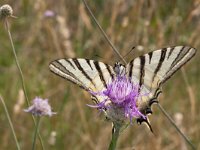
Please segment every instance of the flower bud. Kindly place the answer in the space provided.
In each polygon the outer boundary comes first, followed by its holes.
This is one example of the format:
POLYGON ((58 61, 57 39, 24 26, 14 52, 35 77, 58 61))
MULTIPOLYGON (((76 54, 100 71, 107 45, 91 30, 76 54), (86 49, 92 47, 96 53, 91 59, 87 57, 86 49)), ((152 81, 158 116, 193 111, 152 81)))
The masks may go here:
POLYGON ((6 4, 0 7, 0 18, 3 19, 7 17, 9 17, 13 15, 13 10, 11 6, 7 4, 6 4))

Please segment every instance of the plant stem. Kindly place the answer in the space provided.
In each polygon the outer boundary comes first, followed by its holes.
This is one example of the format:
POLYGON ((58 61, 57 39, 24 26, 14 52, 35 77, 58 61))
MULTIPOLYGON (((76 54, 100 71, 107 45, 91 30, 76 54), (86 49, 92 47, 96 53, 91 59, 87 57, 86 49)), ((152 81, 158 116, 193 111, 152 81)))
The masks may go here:
POLYGON ((26 100, 26 101, 29 107, 29 105, 30 105, 27 94, 25 85, 24 78, 20 65, 17 57, 15 48, 13 42, 11 34, 8 23, 7 19, 5 20, 6 28, 6 29, 8 33, 9 38, 12 48, 16 64, 19 71, 22 83, 22 86, 26 100))
POLYGON ((17 147, 17 150, 21 150, 20 145, 19 147, 19 143, 16 136, 12 122, 10 118, 10 116, 8 112, 7 107, 4 101, 4 100, 0 94, 0 99, 3 105, 4 109, 5 112, 10 126, 14 139, 17 147))
POLYGON ((36 139, 38 132, 40 121, 40 116, 37 116, 36 121, 35 131, 34 134, 32 146, 32 150, 35 150, 36 140, 36 139))
POLYGON ((166 117, 169 121, 175 128, 178 132, 190 146, 192 149, 192 150, 196 150, 195 146, 194 146, 187 136, 179 129, 173 120, 164 109, 158 102, 157 104, 158 106, 161 111, 166 117))
POLYGON ((91 10, 88 5, 86 1, 84 0, 82 0, 85 6, 89 13, 92 17, 95 23, 98 27, 106 40, 109 44, 117 56, 119 56, 119 57, 126 65, 126 62, 124 58, 122 56, 117 49, 110 40, 107 35, 104 31, 101 26, 98 22, 91 10))
POLYGON ((108 150, 115 150, 116 148, 117 143, 120 131, 121 127, 122 127, 121 124, 115 123, 113 123, 112 134, 112 138, 110 143, 109 148, 108 150))
MULTIPOLYGON (((22 85, 22 86, 26 100, 27 105, 30 106, 29 100, 27 94, 25 84, 23 73, 18 60, 15 48, 13 42, 12 37, 9 27, 9 25, 6 17, 5 19, 5 26, 8 33, 8 35, 12 48, 12 49, 14 56, 16 64, 20 74, 22 85)), ((45 150, 42 138, 39 132, 38 134, 42 148, 44 150, 45 150)), ((36 124, 34 116, 32 114, 32 118, 35 126, 36 126, 36 124)))

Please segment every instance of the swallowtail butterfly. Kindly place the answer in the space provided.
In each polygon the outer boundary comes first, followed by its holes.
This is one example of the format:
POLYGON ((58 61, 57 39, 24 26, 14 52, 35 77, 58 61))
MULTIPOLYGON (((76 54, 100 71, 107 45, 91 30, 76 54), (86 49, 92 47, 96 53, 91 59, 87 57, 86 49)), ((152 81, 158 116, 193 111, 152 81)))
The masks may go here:
MULTIPOLYGON (((56 74, 78 85, 87 91, 91 91, 95 92, 102 91, 107 88, 108 83, 119 74, 123 74, 139 85, 141 87, 141 93, 150 93, 147 95, 143 95, 141 100, 139 102, 138 106, 141 112, 145 115, 152 113, 151 108, 152 103, 157 102, 158 95, 161 93, 161 86, 177 71, 195 55, 196 51, 194 48, 186 46, 175 46, 153 51, 146 54, 138 57, 132 60, 126 65, 124 65, 118 62, 113 66, 98 61, 80 58, 60 59, 51 62, 49 66, 51 71, 56 74)), ((92 99, 97 103, 101 102, 102 100, 101 96, 94 96, 93 94, 92 99)), ((148 124, 147 120, 141 118, 137 118, 140 123, 144 121, 148 124)))

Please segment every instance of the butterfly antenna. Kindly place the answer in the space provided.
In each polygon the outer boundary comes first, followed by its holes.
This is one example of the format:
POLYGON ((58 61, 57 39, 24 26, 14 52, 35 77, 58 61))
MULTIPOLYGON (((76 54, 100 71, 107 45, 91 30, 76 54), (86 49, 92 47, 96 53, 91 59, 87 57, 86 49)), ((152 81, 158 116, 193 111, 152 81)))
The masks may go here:
POLYGON ((95 23, 98 27, 102 33, 104 37, 109 44, 111 46, 113 50, 116 54, 117 55, 118 55, 121 60, 126 64, 128 63, 125 61, 125 60, 116 48, 109 39, 107 35, 102 28, 95 17, 88 5, 85 0, 82 0, 89 13, 92 17, 95 23))
POLYGON ((129 52, 122 57, 124 58, 130 54, 135 48, 135 46, 133 46, 129 52))
MULTIPOLYGON (((97 54, 94 55, 94 56, 101 59, 105 60, 105 58, 97 54)), ((105 61, 111 64, 113 62, 111 60, 107 60, 105 61)))

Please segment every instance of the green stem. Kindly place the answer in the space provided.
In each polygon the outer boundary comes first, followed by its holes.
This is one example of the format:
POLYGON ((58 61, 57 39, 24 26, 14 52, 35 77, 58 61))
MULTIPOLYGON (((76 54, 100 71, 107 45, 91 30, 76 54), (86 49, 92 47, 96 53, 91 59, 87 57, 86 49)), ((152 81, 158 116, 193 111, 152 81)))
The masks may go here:
POLYGON ((12 48, 16 64, 20 74, 22 85, 22 86, 26 100, 28 106, 30 106, 30 105, 27 94, 25 84, 23 73, 18 60, 16 52, 12 38, 12 37, 9 27, 7 19, 5 21, 6 29, 8 33, 9 38, 12 48))
POLYGON ((35 131, 34 134, 32 146, 32 150, 35 150, 36 140, 36 139, 38 132, 40 120, 40 116, 37 116, 36 121, 35 131))
POLYGON ((5 112, 10 126, 11 130, 13 134, 14 139, 17 147, 17 150, 21 150, 20 145, 19 147, 19 143, 16 136, 12 122, 10 118, 10 116, 8 112, 7 107, 4 101, 4 100, 0 94, 0 99, 3 105, 4 109, 5 112))
POLYGON ((112 138, 110 143, 109 148, 108 150, 115 150, 116 148, 117 142, 118 140, 121 127, 122 127, 121 124, 115 123, 113 123, 112 134, 112 138))
MULTIPOLYGON (((12 38, 11 31, 10 33, 9 25, 6 17, 5 22, 6 30, 7 30, 9 38, 12 48, 16 64, 20 74, 22 85, 22 86, 26 100, 27 105, 30 106, 29 100, 27 94, 25 84, 23 73, 18 60, 16 52, 12 38)), ((38 134, 40 141, 40 143, 42 147, 43 150, 45 150, 42 138, 39 132, 38 134)), ((32 118, 35 126, 36 126, 36 122, 34 117, 32 114, 32 118)))

